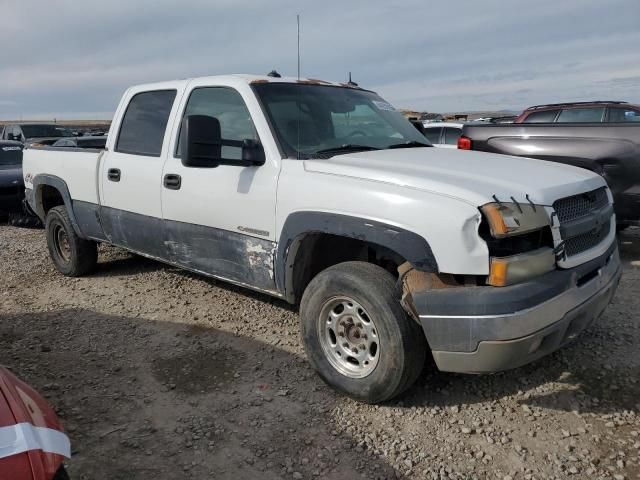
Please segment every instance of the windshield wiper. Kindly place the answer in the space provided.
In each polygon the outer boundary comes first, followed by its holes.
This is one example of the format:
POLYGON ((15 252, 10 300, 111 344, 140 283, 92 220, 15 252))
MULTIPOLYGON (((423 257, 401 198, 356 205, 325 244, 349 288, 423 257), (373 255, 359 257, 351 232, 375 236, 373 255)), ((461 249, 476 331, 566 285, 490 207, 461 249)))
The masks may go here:
POLYGON ((338 152, 347 151, 363 151, 380 150, 379 148, 365 145, 353 144, 343 144, 343 145, 320 150, 316 152, 317 154, 338 152))
POLYGON ((387 149, 409 148, 420 147, 431 147, 432 145, 416 141, 408 141, 406 142, 394 144, 388 146, 387 149))

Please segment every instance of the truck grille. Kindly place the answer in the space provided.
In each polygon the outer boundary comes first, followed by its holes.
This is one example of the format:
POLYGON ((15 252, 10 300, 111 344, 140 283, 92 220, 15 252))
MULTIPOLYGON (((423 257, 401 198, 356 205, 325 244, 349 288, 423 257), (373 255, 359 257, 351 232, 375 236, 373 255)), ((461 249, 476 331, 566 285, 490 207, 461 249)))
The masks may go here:
POLYGON ((608 204, 608 199, 605 187, 593 191, 578 195, 561 199, 553 203, 553 207, 557 214, 559 221, 563 223, 578 219, 588 215, 594 210, 601 208, 608 204))
POLYGON ((584 222, 584 217, 593 217, 593 229, 587 232, 568 237, 563 236, 565 258, 576 255, 595 247, 607 238, 611 230, 611 224, 610 220, 600 224, 596 219, 598 215, 609 203, 606 188, 603 187, 593 191, 561 199, 553 203, 553 207, 560 222, 561 230, 570 231, 572 223, 577 221, 584 222))
POLYGON ((568 257, 579 254, 596 246, 606 238, 610 232, 611 225, 609 223, 601 228, 566 240, 564 245, 566 254, 568 257))

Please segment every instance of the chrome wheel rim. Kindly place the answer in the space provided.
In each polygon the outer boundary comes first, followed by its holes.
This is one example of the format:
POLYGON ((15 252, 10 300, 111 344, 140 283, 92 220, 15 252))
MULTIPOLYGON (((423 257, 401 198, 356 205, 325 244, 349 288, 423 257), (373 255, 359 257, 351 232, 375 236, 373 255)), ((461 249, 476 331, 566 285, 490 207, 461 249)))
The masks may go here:
POLYGON ((376 367, 380 356, 380 349, 378 331, 373 319, 359 303, 348 297, 335 297, 328 300, 323 306, 317 323, 319 340, 324 354, 332 366, 340 373, 350 378, 363 378, 371 374, 376 367))
POLYGON ((68 236, 64 228, 60 225, 56 225, 54 229, 53 235, 56 251, 61 259, 62 258, 65 262, 69 262, 71 258, 71 250, 68 236))

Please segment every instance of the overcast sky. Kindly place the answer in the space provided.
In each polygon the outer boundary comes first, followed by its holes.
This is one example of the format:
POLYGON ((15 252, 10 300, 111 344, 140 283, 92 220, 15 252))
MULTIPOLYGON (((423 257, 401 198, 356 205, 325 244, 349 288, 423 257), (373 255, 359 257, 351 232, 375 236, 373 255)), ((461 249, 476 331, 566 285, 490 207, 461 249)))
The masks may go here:
POLYGON ((296 74, 296 13, 301 13, 302 76, 344 82, 349 70, 362 86, 375 90, 397 107, 431 111, 521 109, 530 104, 593 99, 625 100, 640 103, 640 0, 427 0, 395 2, 366 1, 198 0, 191 1, 137 0, 66 1, 62 0, 0 0, 0 45, 0 118, 110 118, 123 91, 131 84, 222 73, 266 73, 273 68, 286 75, 296 74))

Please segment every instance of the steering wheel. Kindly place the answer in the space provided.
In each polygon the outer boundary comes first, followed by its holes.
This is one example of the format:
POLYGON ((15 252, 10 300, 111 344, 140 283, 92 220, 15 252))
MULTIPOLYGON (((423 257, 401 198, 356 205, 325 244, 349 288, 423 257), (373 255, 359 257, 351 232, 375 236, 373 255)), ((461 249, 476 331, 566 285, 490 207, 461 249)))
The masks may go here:
POLYGON ((357 130, 348 134, 347 137, 348 138, 359 135, 360 136, 368 137, 369 136, 366 132, 358 130, 357 130))

